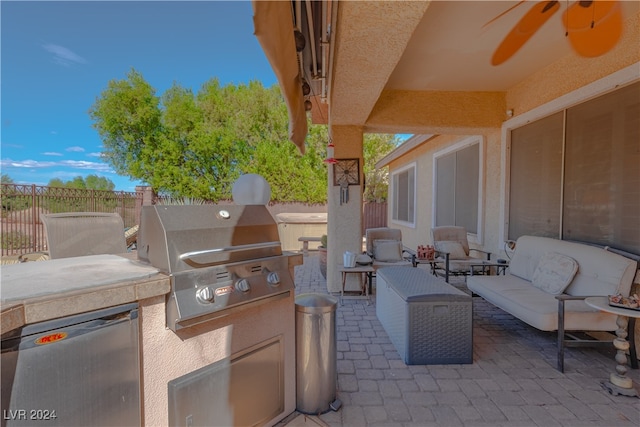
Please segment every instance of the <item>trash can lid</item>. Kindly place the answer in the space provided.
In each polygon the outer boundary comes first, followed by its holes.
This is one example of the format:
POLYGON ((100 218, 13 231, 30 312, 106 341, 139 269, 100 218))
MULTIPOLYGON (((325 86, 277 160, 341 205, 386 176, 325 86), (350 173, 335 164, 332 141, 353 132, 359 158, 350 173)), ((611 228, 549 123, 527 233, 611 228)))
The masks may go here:
POLYGON ((310 313, 323 313, 335 311, 337 304, 337 299, 329 295, 314 293, 299 294, 295 299, 296 311, 310 313))

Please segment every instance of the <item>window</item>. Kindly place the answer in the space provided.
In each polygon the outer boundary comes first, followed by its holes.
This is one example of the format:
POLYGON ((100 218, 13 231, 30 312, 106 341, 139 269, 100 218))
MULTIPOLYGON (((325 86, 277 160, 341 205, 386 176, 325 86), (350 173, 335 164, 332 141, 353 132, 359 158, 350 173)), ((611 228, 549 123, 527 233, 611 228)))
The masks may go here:
POLYGON ((557 238, 560 228, 560 216, 561 194, 560 187, 562 168, 563 123, 564 113, 560 112, 511 131, 512 139, 510 164, 511 176, 509 213, 514 220, 509 222, 508 235, 514 239, 522 235, 532 235, 557 238))
POLYGON ((509 238, 514 239, 525 234, 546 236, 610 246, 634 253, 640 253, 640 118, 640 83, 635 83, 511 131, 511 142, 509 208, 509 238))
POLYGON ((481 139, 476 137, 465 140, 449 149, 434 155, 435 185, 434 218, 435 226, 455 225, 464 227, 468 233, 478 235, 479 231, 480 205, 480 147, 481 139))
POLYGON ((392 174, 392 220, 398 222, 413 226, 415 225, 415 164, 413 164, 392 174))

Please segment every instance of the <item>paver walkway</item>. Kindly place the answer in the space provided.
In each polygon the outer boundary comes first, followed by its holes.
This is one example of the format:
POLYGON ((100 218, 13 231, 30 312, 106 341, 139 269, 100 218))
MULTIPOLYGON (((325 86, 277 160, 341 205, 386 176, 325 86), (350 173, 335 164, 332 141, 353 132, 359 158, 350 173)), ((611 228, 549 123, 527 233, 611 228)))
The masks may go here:
MULTIPOLYGON (((640 426, 640 399, 611 395, 599 385, 615 368, 614 351, 594 348, 570 348, 566 350, 565 374, 556 371, 556 334, 539 331, 477 297, 473 297, 474 315, 474 363, 465 365, 404 365, 375 314, 375 295, 370 306, 361 300, 345 300, 343 305, 338 304, 336 315, 337 338, 338 397, 344 404, 338 412, 331 411, 316 417, 293 414, 280 424, 288 427, 325 425, 332 426, 622 426, 640 426)), ((304 265, 296 267, 296 293, 314 292, 327 293, 326 282, 320 274, 317 256, 312 254, 304 258, 304 265)), ((628 376, 640 383, 639 371, 629 369, 628 376)), ((457 286, 465 287, 462 279, 457 286)))

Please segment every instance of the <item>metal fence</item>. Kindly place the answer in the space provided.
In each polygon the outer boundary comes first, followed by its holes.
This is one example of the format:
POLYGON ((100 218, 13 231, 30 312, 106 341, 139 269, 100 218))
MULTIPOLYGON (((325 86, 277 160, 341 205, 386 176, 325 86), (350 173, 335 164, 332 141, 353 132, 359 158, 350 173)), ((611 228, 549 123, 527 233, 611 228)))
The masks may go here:
POLYGON ((117 213, 122 217, 126 228, 139 224, 140 209, 142 205, 143 192, 127 192, 73 189, 33 185, 1 184, 0 195, 2 214, 0 226, 1 250, 1 255, 17 255, 46 250, 46 240, 40 215, 50 213, 73 212, 94 212, 117 213))
MULTIPOLYGON (((160 198, 148 188, 135 192, 128 192, 72 189, 33 185, 1 184, 0 197, 2 212, 0 227, 0 256, 20 255, 35 252, 46 251, 46 239, 40 215, 50 213, 73 212, 94 212, 117 213, 123 218, 125 229, 139 224, 140 213, 143 203, 148 204, 162 203, 174 204, 178 202, 160 198)), ((387 226, 387 202, 383 203, 363 203, 363 236, 366 229, 387 226)), ((272 213, 281 211, 294 212, 326 212, 326 205, 310 206, 292 203, 269 208, 272 213)))

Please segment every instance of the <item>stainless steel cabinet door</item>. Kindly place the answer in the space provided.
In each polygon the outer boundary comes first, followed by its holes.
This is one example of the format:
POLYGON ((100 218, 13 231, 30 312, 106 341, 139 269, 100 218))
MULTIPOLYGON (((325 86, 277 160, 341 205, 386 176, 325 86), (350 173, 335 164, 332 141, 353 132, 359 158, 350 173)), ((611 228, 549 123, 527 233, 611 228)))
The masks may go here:
POLYGON ((20 336, 2 339, 2 426, 139 426, 141 421, 140 414, 140 380, 137 305, 131 304, 72 317, 26 326, 20 336))

